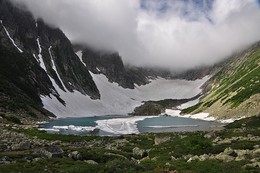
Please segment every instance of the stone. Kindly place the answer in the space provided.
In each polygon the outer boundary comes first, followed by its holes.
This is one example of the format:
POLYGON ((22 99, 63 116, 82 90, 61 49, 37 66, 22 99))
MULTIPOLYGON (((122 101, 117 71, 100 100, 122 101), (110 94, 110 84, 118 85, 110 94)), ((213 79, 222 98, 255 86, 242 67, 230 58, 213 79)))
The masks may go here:
POLYGON ((239 155, 234 151, 233 151, 229 154, 228 155, 233 157, 237 157, 239 155))
POLYGON ((210 157, 206 154, 202 154, 204 155, 199 156, 199 160, 202 161, 208 160, 209 158, 210 157))
POLYGON ((155 136, 154 143, 156 145, 157 145, 170 141, 170 137, 166 136, 162 137, 158 136, 155 136))
POLYGON ((137 147, 136 146, 133 150, 133 156, 139 158, 143 158, 147 156, 148 156, 148 155, 147 151, 144 150, 137 147))
POLYGON ((256 149, 252 151, 253 156, 260 156, 260 148, 256 149))
POLYGON ((217 132, 216 131, 212 131, 204 135, 204 138, 208 138, 206 139, 212 138, 217 136, 217 132))
POLYGON ((87 164, 95 165, 99 164, 93 160, 85 160, 84 162, 88 163, 87 164))
POLYGON ((34 158, 32 162, 37 162, 42 159, 40 158, 34 158))
POLYGON ((190 158, 186 161, 189 162, 190 162, 194 159, 192 158, 190 158))
POLYGON ((255 167, 256 168, 260 168, 260 162, 255 162, 250 164, 244 165, 246 166, 255 167))
POLYGON ((13 144, 11 147, 12 150, 27 150, 31 148, 31 143, 27 141, 26 142, 22 142, 17 144, 13 144))
POLYGON ((46 150, 41 150, 37 152, 39 153, 41 157, 52 158, 52 153, 46 150))
POLYGON ((77 151, 75 151, 71 152, 68 156, 68 157, 73 159, 76 160, 82 160, 82 158, 81 154, 77 151))
POLYGON ((54 145, 52 145, 48 147, 47 151, 51 153, 53 158, 62 158, 64 156, 64 152, 60 146, 54 145))
POLYGON ((171 156, 171 160, 174 160, 172 161, 179 160, 173 156, 171 156))
POLYGON ((229 162, 235 159, 233 158, 235 157, 232 157, 224 153, 220 153, 214 157, 216 158, 214 159, 220 160, 225 162, 229 162))

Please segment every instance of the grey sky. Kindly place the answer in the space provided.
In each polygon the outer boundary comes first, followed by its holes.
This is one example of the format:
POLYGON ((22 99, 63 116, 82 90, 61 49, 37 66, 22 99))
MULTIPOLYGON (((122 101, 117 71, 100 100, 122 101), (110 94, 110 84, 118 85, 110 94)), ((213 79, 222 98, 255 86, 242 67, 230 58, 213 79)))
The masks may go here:
MULTIPOLYGON (((151 66, 164 67, 173 70, 180 70, 192 68, 203 65, 210 65, 220 61, 234 52, 259 40, 260 40, 260 10, 256 0, 217 0, 212 3, 211 9, 203 9, 195 4, 188 1, 170 0, 154 0, 146 1, 145 8, 141 8, 139 0, 33 0, 11 0, 18 3, 24 3, 37 19, 39 17, 50 25, 60 27, 73 42, 85 43, 94 47, 101 49, 105 49, 118 51, 123 58, 124 62, 140 66, 151 66), (158 10, 162 3, 167 3, 167 11, 163 8, 158 10)), ((207 1, 202 1, 202 4, 207 1)))

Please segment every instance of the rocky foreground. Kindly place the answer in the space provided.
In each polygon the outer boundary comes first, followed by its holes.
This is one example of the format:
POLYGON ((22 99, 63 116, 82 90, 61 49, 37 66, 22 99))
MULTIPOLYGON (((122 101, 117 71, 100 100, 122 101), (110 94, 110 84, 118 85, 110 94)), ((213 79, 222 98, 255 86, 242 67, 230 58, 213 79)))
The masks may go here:
POLYGON ((53 134, 49 134, 38 130, 34 128, 26 128, 22 125, 2 125, 0 128, 0 172, 13 172, 29 173, 38 172, 51 172, 55 173, 60 172, 123 172, 157 172, 170 173, 221 172, 225 172, 229 173, 236 172, 260 172, 260 116, 240 120, 226 126, 224 129, 207 132, 194 132, 170 133, 130 135, 111 137, 85 136, 80 136, 53 134))

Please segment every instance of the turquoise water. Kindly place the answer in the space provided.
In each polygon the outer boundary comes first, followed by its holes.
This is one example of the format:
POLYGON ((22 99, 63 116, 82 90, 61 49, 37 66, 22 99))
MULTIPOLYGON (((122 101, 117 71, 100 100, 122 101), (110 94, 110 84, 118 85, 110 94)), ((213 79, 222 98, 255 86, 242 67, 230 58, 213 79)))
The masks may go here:
POLYGON ((148 132, 168 132, 187 131, 202 131, 209 130, 215 127, 221 126, 224 125, 218 122, 198 120, 189 118, 175 117, 155 117, 157 118, 146 119, 143 121, 138 122, 137 126, 139 130, 141 133, 148 132))
POLYGON ((80 135, 90 134, 99 135, 115 135, 136 133, 157 132, 166 132, 189 131, 200 131, 209 130, 215 127, 223 125, 221 123, 210 121, 196 120, 196 119, 177 117, 168 117, 162 116, 145 118, 135 117, 123 115, 113 115, 111 116, 85 117, 83 118, 72 118, 58 119, 53 121, 46 124, 41 125, 41 128, 51 133, 77 134, 80 135))

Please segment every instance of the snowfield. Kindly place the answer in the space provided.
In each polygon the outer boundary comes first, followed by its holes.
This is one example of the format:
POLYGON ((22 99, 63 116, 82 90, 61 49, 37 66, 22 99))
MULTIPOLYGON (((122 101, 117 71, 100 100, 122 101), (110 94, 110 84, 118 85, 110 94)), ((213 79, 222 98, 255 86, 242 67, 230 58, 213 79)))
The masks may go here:
MULTIPOLYGON (((105 75, 101 74, 94 74, 90 72, 97 87, 100 92, 101 96, 100 100, 92 100, 88 95, 84 95, 78 91, 70 92, 66 89, 64 84, 65 91, 61 90, 54 80, 50 76, 50 80, 51 80, 54 87, 60 95, 60 98, 64 100, 67 106, 62 105, 53 95, 49 96, 41 96, 44 108, 55 114, 58 118, 71 117, 84 117, 89 116, 112 115, 125 114, 133 112, 134 108, 141 105, 143 101, 154 100, 173 99, 177 99, 190 98, 195 96, 201 92, 200 87, 209 79, 209 75, 201 79, 193 81, 181 80, 168 80, 161 78, 152 81, 148 84, 143 86, 135 86, 135 89, 125 89, 121 87, 116 83, 110 83, 105 75)), ((76 53, 83 64, 81 51, 76 53)), ((40 47, 39 40, 37 40, 39 47, 39 54, 42 52, 40 47)), ((54 62, 52 62, 54 69, 58 75, 54 62)), ((45 63, 41 63, 42 68, 45 69, 44 64, 45 63)), ((51 47, 49 49, 50 56, 52 56, 50 51, 51 47)), ((40 58, 41 62, 41 56, 37 56, 40 58)))
POLYGON ((54 80, 52 80, 53 85, 60 95, 61 99, 62 99, 66 102, 66 106, 62 105, 54 96, 49 97, 47 96, 42 96, 41 98, 45 108, 56 115, 58 117, 76 117, 97 116, 101 115, 124 114, 131 113, 134 109, 136 107, 141 105, 143 101, 153 100, 172 99, 190 98, 195 96, 201 92, 200 86, 205 83, 209 78, 208 76, 201 79, 195 81, 177 80, 168 80, 160 78, 155 80, 151 81, 151 83, 143 86, 136 86, 135 89, 125 89, 121 87, 116 83, 110 83, 105 75, 99 74, 95 74, 91 73, 92 77, 98 88, 100 92, 101 96, 101 100, 92 100, 88 95, 84 95, 77 91, 71 92, 65 92, 58 87, 54 80))

